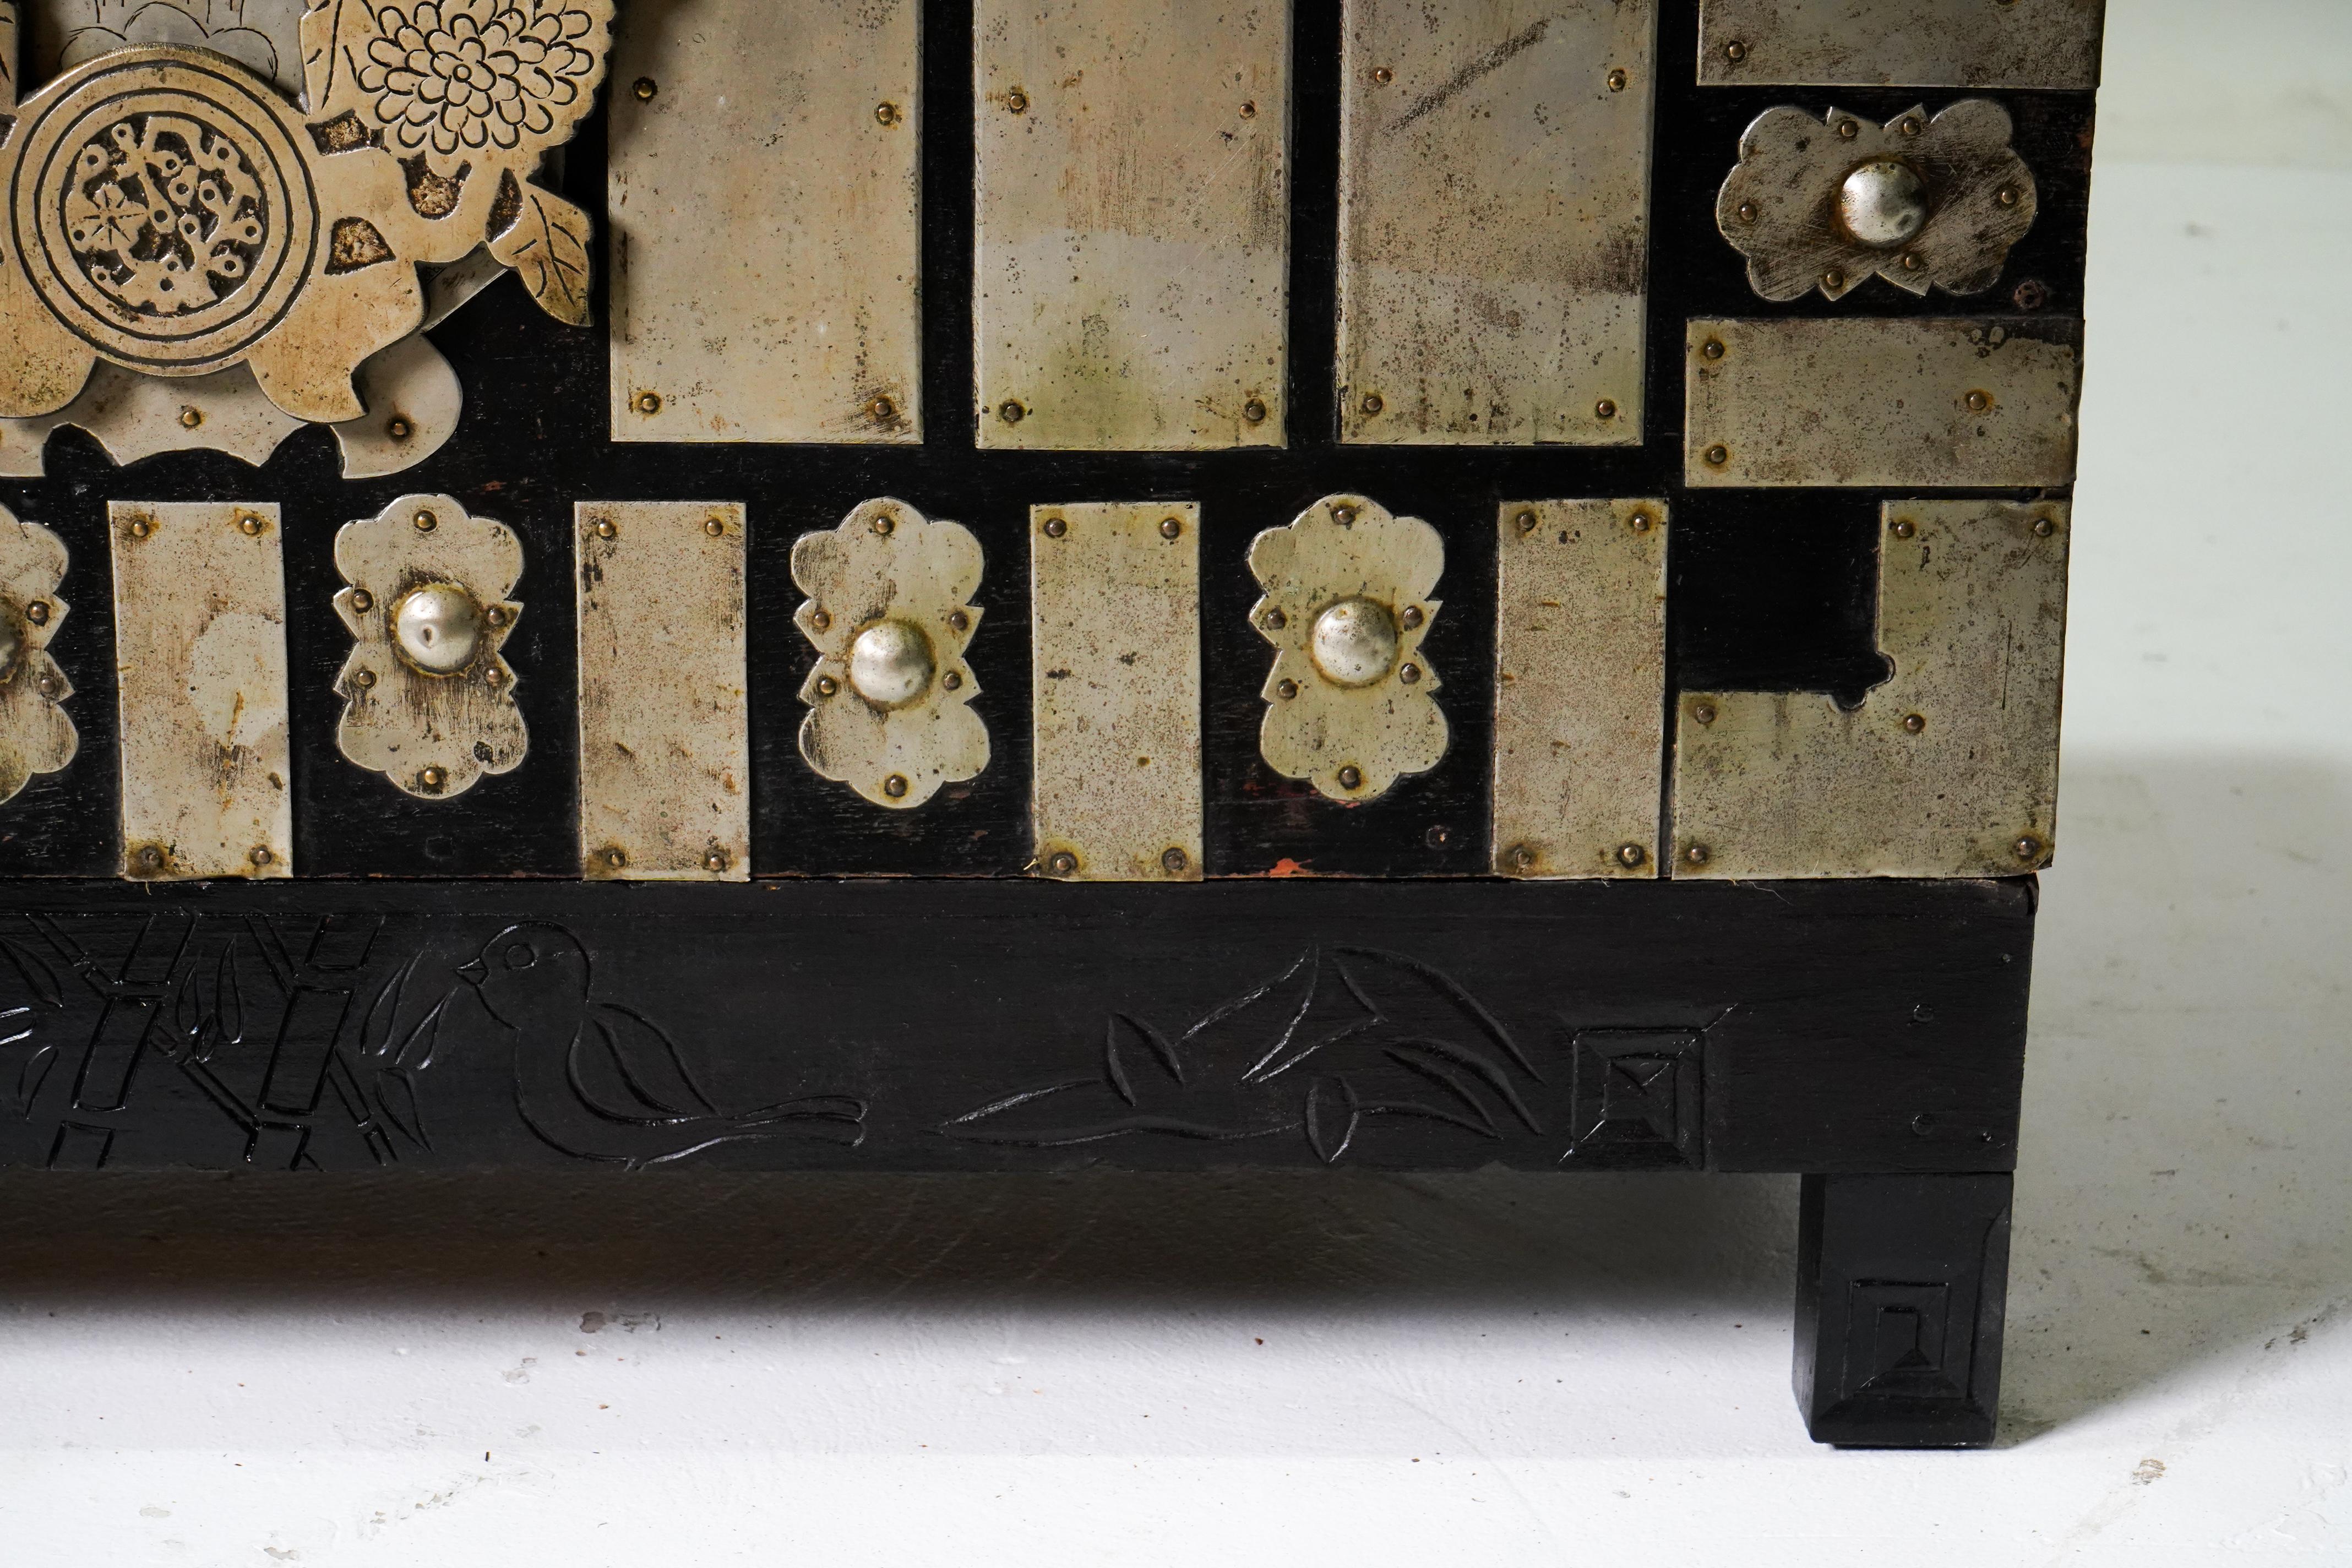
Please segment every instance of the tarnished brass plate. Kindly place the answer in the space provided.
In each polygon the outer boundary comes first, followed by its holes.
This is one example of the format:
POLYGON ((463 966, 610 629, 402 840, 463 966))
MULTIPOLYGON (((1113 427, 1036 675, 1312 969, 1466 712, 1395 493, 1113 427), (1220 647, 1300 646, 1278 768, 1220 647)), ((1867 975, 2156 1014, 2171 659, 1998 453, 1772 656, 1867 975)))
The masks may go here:
POLYGON ((62 705, 72 696, 71 685, 49 649, 69 610, 58 591, 71 563, 68 550, 58 535, 37 524, 24 521, 0 505, 0 805, 15 797, 34 774, 57 773, 69 764, 79 750, 79 731, 62 705))
POLYGON ((611 332, 611 431, 615 441, 795 442, 919 442, 919 5, 913 0, 882 0, 867 6, 752 3, 715 8, 698 0, 634 0, 622 9, 615 45, 606 201, 614 240, 611 332))
POLYGON ((1702 0, 1698 69, 1701 83, 1983 88, 2089 89, 2096 86, 2105 0, 1702 0))
POLYGON ((1343 50, 1339 259, 1339 395, 1341 439, 1366 443, 1636 445, 1641 442, 1654 14, 1648 0, 1348 0, 1343 50))
POLYGON ((1290 7, 1265 0, 976 0, 974 344, 978 438, 981 447, 1123 450, 1277 446, 1284 444, 1290 7))
POLYGON ((2023 488, 2070 484, 2075 472, 2081 326, 2078 321, 1965 317, 1961 319, 1695 320, 1688 323, 1685 482, 1696 487, 2023 488))
POLYGON ((1097 880, 1192 880, 1200 878, 1202 856, 1202 709, 1198 506, 1164 503, 1082 503, 1031 509, 1035 871, 1047 877, 1097 880))
POLYGON ((1654 878, 1658 871, 1664 684, 1666 505, 1658 500, 1507 502, 1499 510, 1493 811, 1495 868, 1503 875, 1534 878, 1654 878))
POLYGON ((1674 797, 1675 875, 1679 878, 1964 877, 2013 875, 2046 865, 2053 844, 2069 515, 2064 502, 1888 501, 1882 532, 1878 641, 1893 673, 1851 712, 1819 693, 1684 692, 1679 700, 1674 797))
POLYGON ((274 504, 117 502, 110 504, 119 680, 123 876, 145 879, 291 876, 291 808, 285 595, 278 509, 274 504))
POLYGON ((740 502, 580 502, 575 509, 582 856, 583 874, 592 878, 738 881, 749 879, 750 792, 745 603, 746 518, 740 502))

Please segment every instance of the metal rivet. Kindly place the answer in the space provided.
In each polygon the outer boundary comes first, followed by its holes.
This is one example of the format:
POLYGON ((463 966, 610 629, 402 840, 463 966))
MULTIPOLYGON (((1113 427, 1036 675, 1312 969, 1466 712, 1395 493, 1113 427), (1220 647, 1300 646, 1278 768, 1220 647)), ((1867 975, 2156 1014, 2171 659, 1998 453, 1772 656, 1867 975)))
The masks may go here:
POLYGON ((1990 395, 1980 390, 1971 390, 1966 396, 1967 406, 1971 412, 1983 413, 1989 410, 1992 404, 1992 400, 1990 395))
POLYGON ((1444 825, 1433 825, 1424 832, 1424 842, 1426 847, 1432 849, 1441 849, 1450 839, 1450 831, 1444 825))
POLYGON ((819 606, 813 611, 810 617, 812 626, 817 630, 822 631, 828 629, 831 624, 831 617, 828 612, 819 606))
POLYGON ((1334 521, 1339 525, 1344 527, 1351 527, 1358 515, 1355 507, 1342 504, 1332 507, 1330 514, 1334 521))
POLYGON ((1183 873, 1190 866, 1190 857, 1182 847, 1171 847, 1165 850, 1160 858, 1160 863, 1164 871, 1171 875, 1183 873))
POLYGON ((26 618, 34 626, 44 626, 49 621, 51 610, 47 601, 36 599, 28 603, 25 610, 26 618))
POLYGON ((414 435, 414 426, 405 417, 394 416, 387 421, 385 428, 387 436, 394 441, 406 441, 414 435))
POLYGON ((949 671, 942 676, 940 682, 943 689, 950 691, 960 689, 963 682, 961 675, 954 671, 949 671))
POLYGON ((373 670, 362 668, 356 671, 352 678, 354 684, 362 689, 373 689, 376 685, 378 678, 373 670))
POLYGON ((2039 310, 2048 302, 2050 292, 2047 286, 2038 279, 2027 279, 2020 283, 2012 292, 2012 300, 2019 310, 2030 312, 2039 310))
POLYGON ((704 530, 707 535, 714 538, 722 537, 725 531, 725 523, 722 519, 714 516, 705 520, 704 530))
POLYGON ((372 594, 365 589, 353 589, 351 597, 351 606, 354 612, 363 614, 372 610, 374 601, 372 594))
POLYGON ((2015 206, 2020 199, 2020 192, 2016 187, 2004 185, 1997 192, 1996 198, 1999 205, 2004 207, 2015 206))
POLYGON ((948 617, 948 622, 951 629, 960 632, 968 630, 971 625, 970 616, 964 611, 960 609, 950 612, 948 617))
POLYGON ((896 125, 899 120, 899 111, 896 104, 888 101, 878 102, 874 110, 874 117, 877 123, 886 127, 896 125))
POLYGON ((2020 860, 2030 862, 2039 858, 2042 852, 2042 846, 2039 840, 2030 836, 2021 836, 2011 846, 2013 852, 2020 860))
POLYGON ((1532 533, 1538 525, 1539 519, 1534 510, 1522 510, 1517 514, 1514 521, 1516 525, 1522 533, 1532 533))
POLYGON ((1705 341, 1701 346, 1702 357, 1711 361, 1720 360, 1725 354, 1725 345, 1717 339, 1711 338, 1705 341))
POLYGON ((598 518, 592 523, 592 531, 600 539, 610 540, 617 536, 617 528, 610 518, 598 518))
POLYGON ((635 400, 635 407, 639 414, 646 416, 656 415, 662 407, 662 399, 658 394, 649 391, 640 393, 635 400))
POLYGON ((257 537, 266 526, 263 519, 257 514, 250 512, 239 512, 236 517, 236 526, 240 531, 249 537, 257 537))
POLYGON ((1367 394, 1360 401, 1360 409, 1365 416, 1374 416, 1380 415, 1385 406, 1381 397, 1376 394, 1367 394))
POLYGON ((887 395, 877 395, 866 405, 866 412, 870 418, 877 423, 888 421, 895 417, 897 412, 894 401, 887 395))
POLYGON ((1633 531, 1640 532, 1647 531, 1653 525, 1653 520, 1647 512, 1636 510, 1628 520, 1629 525, 1633 531))
POLYGON ((1422 673, 1418 666, 1411 663, 1405 663, 1398 671, 1400 680, 1406 684, 1418 683, 1422 673))
POLYGON ((1915 522, 1907 519, 1895 521, 1890 530, 1896 538, 1906 540, 1913 538, 1916 531, 1916 526, 1915 522))
POLYGON ((1371 74, 1374 81, 1381 85, 1388 85, 1393 81, 1393 72, 1389 67, 1375 68, 1371 74))
POLYGON ((1173 516, 1162 519, 1159 526, 1159 533, 1164 539, 1172 541, 1181 535, 1182 529, 1181 521, 1173 516))
POLYGON ((1735 214, 1741 222, 1753 224, 1759 217, 1759 209, 1757 204, 1751 201, 1740 203, 1735 214))
POLYGON ((1830 268, 1823 273, 1822 281, 1825 288, 1832 289, 1843 289, 1846 282, 1846 276, 1841 269, 1830 268))
POLYGON ((1277 608, 1268 610, 1260 617, 1259 625, 1266 630, 1281 630, 1286 626, 1286 616, 1283 611, 1277 608))
POLYGON ((484 670, 483 677, 485 683, 494 687, 503 684, 505 678, 503 670, 496 664, 492 664, 484 670))
POLYGON ((2055 523, 2047 517, 2035 520, 2031 530, 2037 537, 2045 538, 2051 537, 2055 532, 2055 523))
POLYGON ((1901 265, 1906 270, 1914 271, 1920 269, 1925 264, 1917 253, 1906 252, 1901 257, 1901 265))
POLYGON ((1530 868, 1537 863, 1538 854, 1533 848, 1526 845, 1520 845, 1513 847, 1508 853, 1507 858, 1513 867, 1522 871, 1530 868))
POLYGON ((1727 43, 1724 47, 1724 52, 1727 58, 1735 63, 1742 61, 1748 57, 1748 48, 1744 42, 1734 40, 1727 43))
POLYGON ((1042 530, 1047 537, 1057 539, 1063 538, 1066 534, 1068 526, 1066 520, 1058 516, 1046 519, 1042 525, 1042 530))
POLYGON ((265 846, 256 846, 248 851, 248 860, 257 867, 268 865, 272 862, 273 857, 271 850, 265 846))
POLYGON ((1295 680, 1285 679, 1277 683, 1276 689, 1277 696, 1285 700, 1295 699, 1300 689, 1295 680))
POLYGON ((161 868, 164 862, 164 856, 161 849, 152 846, 141 847, 136 856, 137 863, 143 868, 151 871, 161 868))
POLYGON ((1626 843, 1616 850, 1616 858, 1621 864, 1628 868, 1638 868, 1646 862, 1647 851, 1643 846, 1634 843, 1626 843))
POLYGON ((421 787, 431 790, 437 790, 443 787, 447 780, 444 770, 437 766, 427 766, 420 770, 417 777, 421 787))
POLYGON ((1023 404, 1013 399, 1005 399, 997 408, 997 416, 1003 424, 1017 425, 1025 417, 1027 411, 1023 404))
POLYGON ((151 520, 143 517, 131 519, 128 525, 128 531, 134 539, 144 539, 150 536, 153 531, 153 525, 151 520))
POLYGON ((1854 139, 1859 135, 1860 128, 1858 121, 1851 120, 1841 121, 1836 128, 1838 135, 1843 139, 1849 140, 1854 139))
POLYGON ((1927 726, 1927 721, 1923 715, 1915 712, 1905 715, 1901 721, 1901 726, 1907 732, 1914 734, 1921 733, 1927 726))
POLYGON ((1717 710, 1712 704, 1701 703, 1692 707, 1691 715, 1694 721, 1703 726, 1712 724, 1717 716, 1717 710))
POLYGON ((1727 465, 1728 458, 1727 448, 1720 444, 1708 447, 1704 455, 1705 461, 1711 466, 1721 467, 1727 465))
POLYGON ((839 689, 837 680, 830 676, 820 676, 816 682, 816 689, 820 696, 830 698, 836 694, 839 689))
POLYGON ((1253 398, 1246 401, 1243 410, 1245 420, 1252 424, 1263 423, 1268 416, 1267 405, 1260 399, 1253 398))
POLYGON ((877 535, 887 536, 895 531, 895 519, 891 514, 884 513, 876 516, 871 522, 872 531, 877 535))
POLYGON ((1400 615, 1401 624, 1407 629, 1416 628, 1423 625, 1424 618, 1424 613, 1419 605, 1407 605, 1400 615))
POLYGON ((38 678, 36 683, 37 691, 44 697, 54 696, 58 687, 58 683, 55 678, 45 674, 38 678))
POLYGON ((1622 68, 1610 69, 1606 79, 1609 89, 1612 91, 1622 91, 1630 80, 1628 74, 1622 68))
POLYGON ((1706 865, 1710 858, 1710 850, 1703 844, 1693 844, 1685 848, 1684 858, 1686 863, 1695 867, 1706 865))
POLYGON ((1246 120, 1255 118, 1257 111, 1257 107, 1254 101, 1244 101, 1240 108, 1240 117, 1246 120))
POLYGON ((620 847, 609 847, 602 852, 602 860, 608 868, 617 869, 626 866, 627 857, 620 847))
POLYGON ((1008 110, 1016 115, 1025 113, 1030 106, 1030 99, 1022 88, 1015 86, 1008 90, 1004 101, 1008 110))
POLYGON ((1339 768, 1337 776, 1337 781, 1343 789, 1352 791, 1361 787, 1362 776, 1360 769, 1351 764, 1339 768))
POLYGON ((184 405, 179 412, 179 423, 185 428, 194 429, 201 426, 205 420, 203 411, 193 405, 184 405))
POLYGON ((1603 420, 1610 420, 1615 418, 1618 411, 1617 406, 1612 400, 1606 398, 1596 401, 1595 413, 1597 417, 1603 420))
POLYGON ((419 510, 412 519, 414 527, 420 532, 431 532, 437 527, 437 517, 431 510, 419 510))
POLYGON ((1052 855, 1047 863, 1052 873, 1058 876, 1068 876, 1074 873, 1077 867, 1076 857, 1067 851, 1058 851, 1052 855))
POLYGON ((908 782, 903 775, 894 773, 886 778, 883 784, 883 790, 886 795, 895 799, 903 797, 907 794, 908 786, 908 782))
POLYGON ((1899 128, 1902 133, 1907 136, 1916 136, 1921 133, 1923 127, 1921 121, 1916 116, 1906 116, 1901 121, 1899 128))
POLYGON ((507 622, 507 614, 501 606, 492 605, 484 610, 485 624, 493 628, 503 627, 507 622))
POLYGON ((635 96, 641 101, 649 101, 656 96, 658 89, 657 83, 650 77, 641 77, 635 79, 633 89, 635 96))
POLYGON ((729 856, 723 850, 712 849, 703 857, 702 863, 704 870, 714 873, 720 873, 727 870, 730 863, 729 856))

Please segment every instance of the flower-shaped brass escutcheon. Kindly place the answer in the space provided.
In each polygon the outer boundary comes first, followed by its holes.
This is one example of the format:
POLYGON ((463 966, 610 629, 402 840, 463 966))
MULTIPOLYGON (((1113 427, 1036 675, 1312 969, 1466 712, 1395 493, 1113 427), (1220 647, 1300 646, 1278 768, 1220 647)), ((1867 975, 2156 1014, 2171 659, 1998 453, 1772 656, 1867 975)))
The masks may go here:
POLYGON ((1318 791, 1334 801, 1355 802, 1381 796, 1399 778, 1434 767, 1446 750, 1449 725, 1433 697, 1441 683, 1420 647, 1441 605, 1431 596, 1444 567, 1443 540, 1435 529, 1418 518, 1398 517, 1361 495, 1335 495, 1315 503, 1287 526, 1265 531, 1251 545, 1249 563, 1265 594, 1252 609, 1252 624, 1277 651, 1262 694, 1268 704, 1261 724, 1261 754, 1271 768, 1285 777, 1311 780, 1318 791))
POLYGON ((21 521, 0 506, 0 804, 14 798, 34 774, 60 772, 78 753, 79 733, 61 704, 72 695, 71 687, 47 649, 68 608, 57 593, 69 564, 68 551, 58 536, 43 527, 21 521))
POLYGON ((885 497, 862 502, 835 529, 802 535, 792 551, 793 580, 807 595, 794 621, 819 656, 798 694, 810 710, 800 727, 799 748, 812 770, 887 809, 908 809, 929 801, 943 784, 975 778, 989 763, 990 741, 984 723, 968 706, 978 689, 964 655, 982 612, 969 602, 982 578, 983 556, 976 537, 957 522, 929 520, 902 501, 885 497))
POLYGON ((1749 284, 1765 300, 1790 301, 1817 288, 1829 299, 1838 300, 1874 274, 1916 296, 1933 287, 1961 295, 1980 292, 1998 279, 2011 249, 2032 228, 2038 197, 2032 174, 2011 145, 2011 120, 2000 104, 1974 99, 1958 101, 1931 117, 1919 106, 1882 125, 1833 108, 1823 120, 1793 106, 1770 109, 1750 124, 1739 141, 1739 161, 1719 192, 1717 213, 1719 231, 1748 258, 1749 284))
POLYGON ((335 686, 346 705, 336 734, 341 753, 359 766, 380 773, 407 795, 437 801, 463 794, 485 773, 505 773, 521 763, 528 750, 528 731, 513 696, 516 677, 500 652, 523 607, 509 598, 523 569, 521 543, 503 523, 470 516, 452 497, 422 494, 402 497, 375 518, 349 523, 336 535, 335 561, 348 586, 335 596, 338 613, 355 640, 335 686))

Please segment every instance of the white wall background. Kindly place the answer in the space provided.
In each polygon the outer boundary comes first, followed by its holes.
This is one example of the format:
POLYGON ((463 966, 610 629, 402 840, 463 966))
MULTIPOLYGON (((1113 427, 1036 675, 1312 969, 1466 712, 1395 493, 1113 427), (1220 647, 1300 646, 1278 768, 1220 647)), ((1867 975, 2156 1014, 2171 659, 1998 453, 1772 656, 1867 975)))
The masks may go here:
POLYGON ((1841 1454, 1805 1443, 1787 1392, 1793 1182, 1674 1177, 1066 1181, 41 1179, 0 1180, 0 1563, 16 1568, 196 1564, 1090 1563, 1382 1563, 2103 1564, 2352 1563, 2352 1047, 2345 997, 2352 911, 2352 738, 2347 738, 2347 264, 2352 254, 2352 5, 2115 0, 2094 220, 2091 371, 2077 521, 2062 863, 2047 879, 2017 1219, 2003 1444, 1983 1454, 1841 1454))

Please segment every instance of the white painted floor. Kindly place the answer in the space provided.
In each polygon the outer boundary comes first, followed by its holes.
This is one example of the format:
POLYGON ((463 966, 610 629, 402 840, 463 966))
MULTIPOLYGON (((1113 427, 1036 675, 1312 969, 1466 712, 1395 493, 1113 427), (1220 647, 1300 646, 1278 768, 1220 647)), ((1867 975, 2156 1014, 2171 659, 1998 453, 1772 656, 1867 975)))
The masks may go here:
MULTIPOLYGON (((2346 732, 2352 437, 2352 123, 2345 58, 2259 50, 2280 87, 2246 110, 2250 156, 2291 141, 2312 168, 2136 162, 2109 147, 2096 185, 2090 386, 2076 531, 2061 866, 2045 879, 2000 1447, 1979 1454, 1836 1453, 1805 1442, 1787 1391, 1795 1184, 1784 1179, 1547 1178, 852 1182, 848 1180, 231 1181, 13 1177, 0 1183, 0 1565, 932 1563, 1626 1564, 2352 1564, 2352 1031, 2345 1006, 2352 900, 2352 735, 2346 732)), ((2303 16, 2343 33, 2352 6, 2117 1, 2107 100, 2130 152, 2179 153, 2161 94, 2303 16)))

